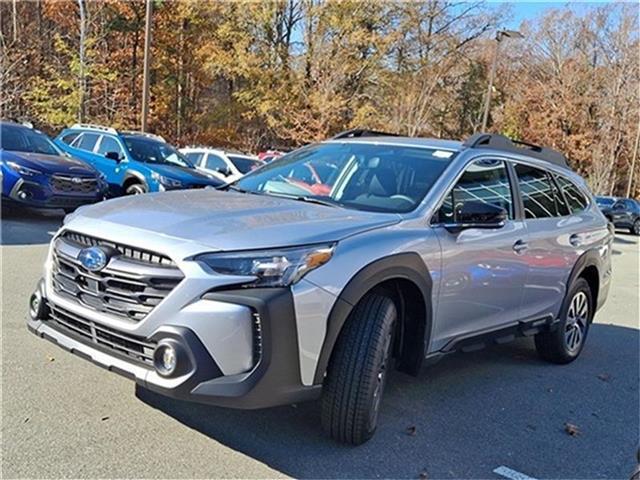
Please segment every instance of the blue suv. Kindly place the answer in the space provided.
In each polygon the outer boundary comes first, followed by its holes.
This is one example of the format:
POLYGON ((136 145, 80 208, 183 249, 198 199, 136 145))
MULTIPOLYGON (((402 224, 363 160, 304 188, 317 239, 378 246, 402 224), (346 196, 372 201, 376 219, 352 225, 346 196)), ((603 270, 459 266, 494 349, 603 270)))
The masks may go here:
POLYGON ((107 186, 102 175, 89 165, 68 156, 58 149, 46 135, 25 125, 2 120, 0 124, 0 180, 3 204, 45 208, 62 208, 66 211, 73 211, 77 206, 102 200, 106 192, 107 186))
POLYGON ((102 126, 85 124, 76 124, 64 130, 55 138, 55 143, 66 152, 87 162, 104 174, 109 185, 109 196, 127 195, 178 189, 201 188, 208 186, 220 186, 223 182, 213 177, 197 171, 194 165, 176 149, 164 141, 163 137, 141 132, 119 131, 112 128, 102 126))

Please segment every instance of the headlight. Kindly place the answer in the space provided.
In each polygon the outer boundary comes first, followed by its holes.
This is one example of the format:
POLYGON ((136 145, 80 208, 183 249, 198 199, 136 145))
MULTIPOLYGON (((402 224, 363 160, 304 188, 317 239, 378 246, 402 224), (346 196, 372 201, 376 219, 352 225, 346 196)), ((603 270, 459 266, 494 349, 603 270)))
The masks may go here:
POLYGON ((218 253, 199 255, 195 259, 204 263, 217 273, 225 275, 247 277, 246 287, 281 287, 293 284, 300 280, 304 275, 328 262, 332 257, 335 245, 331 244, 261 251, 218 253))
POLYGON ((6 161, 6 165, 19 174, 25 176, 33 176, 43 174, 40 171, 33 169, 25 167, 17 163, 10 161, 6 161))
POLYGON ((166 187, 178 188, 183 186, 182 182, 162 175, 156 172, 152 172, 151 177, 166 187))

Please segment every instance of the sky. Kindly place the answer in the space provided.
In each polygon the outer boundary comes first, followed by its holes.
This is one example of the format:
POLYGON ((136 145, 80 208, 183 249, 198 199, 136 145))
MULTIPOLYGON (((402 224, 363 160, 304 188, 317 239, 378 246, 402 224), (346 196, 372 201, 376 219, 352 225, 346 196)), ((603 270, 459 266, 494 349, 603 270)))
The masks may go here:
POLYGON ((545 10, 557 8, 571 7, 575 12, 579 14, 587 11, 592 8, 604 5, 613 2, 604 0, 598 1, 584 1, 580 2, 572 1, 513 1, 509 2, 489 1, 489 4, 498 7, 506 3, 511 4, 511 10, 513 15, 512 20, 505 25, 506 27, 517 28, 523 20, 529 20, 535 18, 544 13, 545 10))

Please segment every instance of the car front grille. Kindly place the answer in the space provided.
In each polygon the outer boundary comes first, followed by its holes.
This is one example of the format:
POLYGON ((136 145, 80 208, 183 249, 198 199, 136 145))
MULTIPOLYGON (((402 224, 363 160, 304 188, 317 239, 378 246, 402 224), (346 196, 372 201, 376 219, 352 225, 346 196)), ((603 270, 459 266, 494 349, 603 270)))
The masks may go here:
POLYGON ((145 340, 100 324, 53 304, 49 303, 50 315, 48 321, 52 323, 52 327, 64 333, 87 343, 92 343, 124 356, 135 362, 151 366, 153 365, 153 352, 157 343, 145 340))
POLYGON ((175 267, 175 263, 168 257, 148 251, 123 245, 71 231, 65 231, 62 235, 63 238, 83 248, 100 245, 112 248, 118 251, 120 255, 129 259, 156 265, 171 266, 175 267))
POLYGON ((53 249, 52 282, 54 290, 61 296, 99 312, 111 315, 117 318, 137 322, 143 319, 172 291, 183 278, 182 272, 174 265, 170 266, 160 262, 166 257, 120 245, 111 248, 115 253, 103 270, 96 272, 89 271, 78 261, 78 254, 86 246, 83 242, 75 241, 76 237, 85 240, 91 239, 99 245, 116 245, 71 232, 67 232, 55 240, 53 249), (132 256, 140 259, 134 260, 132 256))
POLYGON ((98 180, 94 177, 81 177, 75 176, 53 175, 50 180, 51 187, 55 192, 64 193, 89 193, 96 192, 98 188, 98 180))

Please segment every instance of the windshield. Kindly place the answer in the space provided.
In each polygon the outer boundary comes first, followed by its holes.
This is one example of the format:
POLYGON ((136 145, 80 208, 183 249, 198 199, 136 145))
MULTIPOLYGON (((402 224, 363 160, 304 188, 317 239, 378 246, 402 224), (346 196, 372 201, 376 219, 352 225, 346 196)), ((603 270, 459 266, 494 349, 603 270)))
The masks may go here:
POLYGON ((228 157, 241 174, 245 174, 258 168, 262 163, 260 161, 245 157, 229 154, 228 153, 228 157))
POLYGON ((414 210, 454 156, 455 152, 426 148, 358 143, 336 143, 314 144, 290 153, 235 182, 236 188, 252 192, 317 200, 359 210, 400 213, 414 210))
POLYGON ((195 168, 186 157, 169 144, 148 138, 136 136, 124 136, 124 141, 130 153, 135 160, 140 162, 164 164, 174 165, 187 168, 195 168))
POLYGON ((31 129, 27 127, 8 125, 2 125, 0 132, 0 147, 4 150, 13 151, 34 153, 59 156, 62 154, 48 137, 40 132, 31 129))

